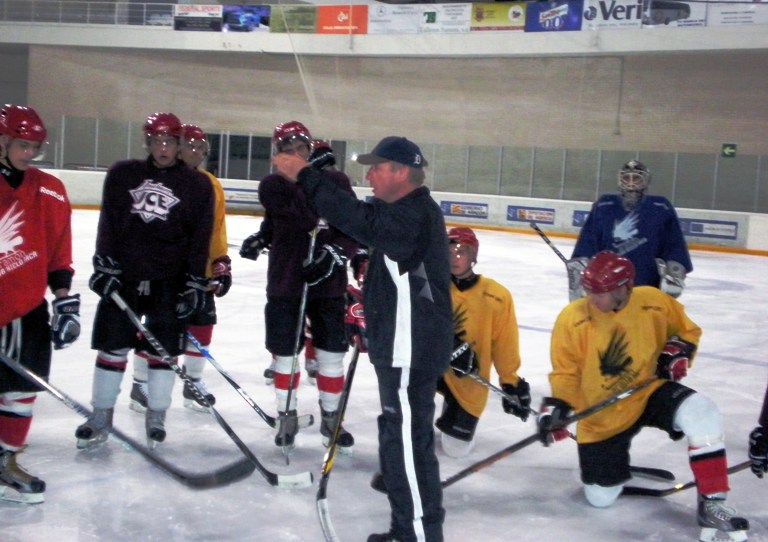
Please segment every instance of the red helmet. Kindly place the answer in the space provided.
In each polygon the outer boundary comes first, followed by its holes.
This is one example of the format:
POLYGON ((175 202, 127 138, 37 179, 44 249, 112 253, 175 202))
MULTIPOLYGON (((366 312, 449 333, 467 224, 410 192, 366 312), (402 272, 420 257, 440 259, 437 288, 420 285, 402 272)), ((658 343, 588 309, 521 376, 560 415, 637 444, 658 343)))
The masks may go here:
POLYGON ((273 133, 272 142, 276 149, 281 145, 296 139, 303 141, 311 148, 313 139, 308 129, 301 123, 297 121, 289 121, 276 126, 273 133))
POLYGON ((604 250, 596 254, 590 261, 582 273, 581 278, 582 285, 588 293, 603 293, 612 291, 624 285, 632 287, 634 283, 635 273, 635 267, 630 260, 608 250, 604 250))
POLYGON ((454 227, 449 230, 447 235, 448 237, 449 244, 453 243, 469 245, 472 250, 473 259, 476 259, 479 247, 479 242, 473 230, 468 227, 454 227))
POLYGON ((47 135, 47 131, 42 120, 34 109, 30 107, 19 106, 10 104, 6 104, 0 111, 0 134, 7 135, 11 137, 39 143, 43 143, 47 135))
POLYGON ((199 126, 191 124, 181 124, 181 130, 182 138, 185 142, 198 141, 203 141, 207 142, 207 135, 199 126))
POLYGON ((148 137, 155 136, 170 136, 180 138, 182 133, 182 125, 178 117, 171 113, 157 112, 147 117, 146 121, 143 127, 144 134, 148 137))

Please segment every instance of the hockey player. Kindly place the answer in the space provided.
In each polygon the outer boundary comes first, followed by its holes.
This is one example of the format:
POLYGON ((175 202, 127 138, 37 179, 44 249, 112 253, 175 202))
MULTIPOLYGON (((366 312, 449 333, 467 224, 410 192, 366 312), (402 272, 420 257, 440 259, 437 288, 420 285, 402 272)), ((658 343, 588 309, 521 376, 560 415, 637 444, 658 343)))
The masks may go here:
MULTIPOLYGON (((278 411, 283 413, 274 443, 288 451, 295 445, 295 436, 298 431, 297 396, 300 373, 295 374, 289 405, 288 396, 304 283, 308 285, 306 315, 312 323, 312 333, 318 367, 317 384, 322 420, 320 430, 326 445, 332 435, 344 380, 343 358, 348 347, 344 333, 345 297, 347 282, 346 260, 358 247, 352 239, 326 224, 309 207, 301 190, 289 181, 284 171, 278 166, 275 173, 267 176, 259 183, 259 199, 272 223, 272 230, 267 279, 267 304, 265 310, 267 350, 276 356, 274 382, 278 411), (310 265, 306 261, 313 230, 316 234, 315 248, 310 265)), ((300 122, 290 121, 275 127, 272 142, 274 156, 296 154, 306 161, 312 150, 312 138, 308 129, 300 122)), ((343 191, 354 196, 349 179, 340 171, 327 171, 328 178, 343 191)), ((340 451, 354 446, 354 437, 343 428, 338 443, 340 451)))
MULTIPOLYGON (((210 251, 206 274, 209 280, 210 288, 205 294, 205 309, 191 316, 188 321, 188 330, 202 346, 207 348, 210 344, 216 319, 215 297, 223 297, 230 289, 232 282, 230 257, 227 255, 228 249, 226 227, 226 204, 223 188, 219 180, 213 174, 201 167, 209 151, 209 144, 206 133, 199 127, 191 124, 183 124, 179 157, 186 165, 203 173, 209 178, 214 192, 215 203, 213 232, 210 245, 210 251)), ((185 348, 183 369, 210 405, 215 405, 215 397, 210 393, 202 380, 202 376, 205 365, 205 357, 188 341, 185 348)), ((147 363, 145 355, 137 355, 134 360, 134 372, 130 408, 138 412, 145 412, 147 405, 147 363)), ((207 412, 207 406, 196 399, 186 381, 183 387, 184 406, 192 410, 207 412)))
POLYGON ((759 478, 763 478, 765 472, 768 472, 768 388, 767 386, 758 426, 751 432, 749 439, 749 457, 752 462, 751 467, 752 472, 759 478))
POLYGON ((434 447, 434 419, 437 382, 448 367, 453 337, 451 318, 450 277, 446 230, 442 213, 424 185, 426 161, 417 145, 403 137, 391 136, 381 140, 370 153, 357 156, 357 162, 370 166, 366 175, 375 197, 371 203, 359 201, 330 182, 327 174, 320 169, 317 160, 311 167, 301 156, 286 154, 275 155, 272 162, 292 180, 296 180, 313 208, 329 222, 371 249, 363 287, 368 355, 376 370, 382 412, 378 419, 380 467, 391 508, 390 532, 370 535, 367 542, 441 542, 444 517, 439 469, 434 447))
POLYGON ((618 174, 619 195, 603 195, 593 205, 589 215, 581 230, 571 258, 567 264, 569 280, 569 297, 572 302, 583 295, 579 282, 580 273, 586 265, 588 259, 602 250, 611 250, 633 261, 636 271, 636 285, 654 286, 675 297, 679 297, 683 291, 685 278, 693 269, 687 247, 676 212, 672 204, 664 197, 645 194, 651 181, 651 173, 645 165, 636 160, 631 160, 621 167, 618 174))
MULTIPOLYGON (((51 362, 51 341, 56 349, 67 348, 78 338, 80 331, 79 294, 70 294, 73 272, 72 263, 71 208, 64 185, 59 179, 32 166, 30 162, 39 155, 48 133, 36 110, 29 107, 7 104, 0 109, 0 352, 43 378, 48 378, 51 362), (51 306, 53 315, 50 319, 45 293, 47 286, 55 296, 51 306)), ((45 482, 25 471, 18 463, 18 457, 25 447, 33 416, 33 405, 39 388, 0 362, 0 499, 23 503, 40 503, 44 501, 45 482)))
POLYGON ((187 318, 203 309, 210 284, 206 275, 213 224, 214 195, 210 179, 202 173, 188 167, 178 159, 181 123, 173 113, 155 113, 148 117, 143 128, 149 155, 146 160, 130 160, 118 162, 111 167, 105 178, 90 288, 101 297, 97 308, 92 336, 92 348, 97 351, 93 381, 93 415, 76 430, 77 446, 82 449, 105 441, 112 424, 113 413, 130 350, 134 349, 148 360, 148 397, 145 423, 148 445, 154 447, 165 439, 165 414, 170 405, 175 375, 169 366, 137 332, 125 313, 112 301, 111 294, 116 291, 139 317, 145 316, 145 325, 172 357, 184 351, 187 318))
POLYGON ((545 398, 538 419, 539 428, 545 445, 568 435, 564 429, 552 430, 572 409, 581 410, 648 379, 655 379, 651 384, 619 402, 580 421, 576 427, 581 476, 587 501, 595 507, 609 507, 617 499, 630 475, 629 451, 632 439, 644 427, 655 427, 667 432, 673 440, 687 437, 689 461, 698 489, 698 523, 702 528, 700 541, 710 542, 721 532, 735 540, 745 540, 749 523, 724 504, 729 489, 722 419, 719 410, 711 399, 679 383, 691 364, 702 330, 685 314, 682 304, 654 287, 634 287, 635 270, 631 261, 610 251, 601 251, 591 259, 583 273, 581 283, 588 296, 571 303, 560 312, 553 329, 551 351, 553 369, 549 376, 553 396, 545 398))
MULTIPOLYGON (((474 273, 480 243, 470 227, 455 227, 448 231, 451 274, 452 278, 451 293, 457 346, 466 341, 474 354, 479 376, 490 381, 492 365, 498 374, 501 387, 506 393, 516 398, 516 403, 502 398, 503 409, 525 421, 528 417, 531 399, 529 384, 517 374, 521 363, 519 352, 518 329, 512 296, 507 289, 494 280, 474 273)), ((479 419, 486 405, 489 391, 487 387, 463 375, 461 371, 448 370, 438 384, 438 390, 444 397, 443 412, 434 425, 440 430, 443 450, 448 456, 461 457, 469 454, 474 444, 474 435, 479 419)))

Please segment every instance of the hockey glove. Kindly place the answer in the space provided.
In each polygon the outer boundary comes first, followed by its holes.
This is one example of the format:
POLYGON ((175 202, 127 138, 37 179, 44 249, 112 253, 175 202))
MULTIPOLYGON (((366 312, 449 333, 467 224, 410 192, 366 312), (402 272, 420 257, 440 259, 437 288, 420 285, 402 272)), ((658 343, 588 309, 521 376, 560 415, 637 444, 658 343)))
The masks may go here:
POLYGON ((205 277, 200 277, 188 274, 183 290, 179 293, 175 312, 178 319, 183 319, 187 318, 193 314, 204 311, 206 303, 206 299, 205 295, 208 290, 208 281, 205 277))
POLYGON ((216 297, 222 297, 227 294, 232 284, 231 265, 231 259, 225 255, 215 260, 212 265, 212 275, 211 286, 213 286, 213 292, 216 297))
POLYGON ((552 397, 544 397, 541 408, 537 418, 537 425, 540 439, 545 446, 549 446, 552 443, 569 438, 569 432, 567 428, 563 423, 573 408, 565 401, 552 397))
POLYGON ((264 232, 260 231, 246 238, 243 242, 239 253, 242 258, 253 260, 256 261, 259 255, 268 251, 270 247, 271 243, 264 232))
POLYGON ((363 353, 368 352, 368 347, 366 331, 366 325, 361 290, 348 284, 346 297, 345 330, 347 340, 352 345, 357 345, 359 351, 363 353))
POLYGON ((346 271, 347 258, 340 246, 333 244, 324 244, 312 262, 305 263, 301 272, 303 280, 310 286, 318 285, 328 279, 337 271, 346 271))
POLYGON ((321 170, 325 169, 336 164, 336 160, 332 149, 325 147, 321 147, 312 152, 309 161, 310 165, 321 170))
POLYGON ((751 471, 759 478, 763 478, 765 472, 768 472, 768 432, 765 427, 758 426, 751 432, 749 440, 749 458, 751 461, 751 471))
POLYGON ((79 336, 81 331, 80 318, 80 295, 76 294, 53 299, 52 304, 51 339, 54 345, 54 349, 58 350, 71 346, 79 336))
POLYGON ((462 377, 472 373, 476 372, 478 368, 474 352, 471 347, 467 342, 460 339, 458 335, 455 335, 453 349, 451 356, 450 367, 457 377, 462 377))
POLYGON ((369 251, 365 248, 359 248, 350 261, 350 266, 353 271, 353 277, 360 286, 363 282, 369 259, 369 251))
POLYGON ((121 265, 110 256, 95 255, 93 258, 94 272, 91 276, 89 282, 89 288, 103 299, 109 299, 112 293, 118 290, 122 287, 122 283, 119 278, 122 273, 121 265))
POLYGON ((529 415, 531 399, 530 392, 530 385, 521 377, 517 385, 509 384, 502 384, 502 389, 506 394, 511 396, 517 400, 514 402, 504 397, 502 399, 502 405, 504 410, 507 414, 511 414, 521 419, 522 421, 526 421, 529 415))
POLYGON ((696 349, 696 345, 692 344, 676 336, 673 336, 668 339, 659 356, 657 362, 657 369, 656 373, 658 377, 675 382, 679 381, 687 375, 687 370, 691 359, 696 349))
POLYGON ((566 268, 568 276, 569 300, 572 302, 585 296, 581 283, 581 273, 586 267, 588 263, 588 258, 583 257, 579 257, 566 261, 566 268))
POLYGON ((679 297, 682 293, 685 286, 686 270, 683 265, 673 260, 665 261, 662 259, 656 258, 657 269, 660 277, 659 289, 675 298, 679 297))

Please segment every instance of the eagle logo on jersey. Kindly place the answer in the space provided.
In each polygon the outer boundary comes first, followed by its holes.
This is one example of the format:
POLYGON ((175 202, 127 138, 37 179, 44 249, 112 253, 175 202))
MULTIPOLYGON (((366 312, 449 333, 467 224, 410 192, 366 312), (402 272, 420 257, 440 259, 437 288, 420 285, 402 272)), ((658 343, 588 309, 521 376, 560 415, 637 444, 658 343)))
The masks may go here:
POLYGON ((614 243, 619 244, 632 238, 638 234, 638 227, 639 216, 636 212, 632 212, 614 225, 613 235, 614 239, 614 243))
POLYGON ((16 251, 16 247, 22 243, 23 239, 19 234, 20 228, 24 222, 20 220, 23 213, 22 211, 15 212, 19 202, 14 202, 8 210, 0 219, 0 254, 7 254, 16 251))
POLYGON ((603 376, 611 377, 615 377, 620 375, 626 371, 628 366, 632 364, 632 357, 627 354, 627 347, 626 334, 624 331, 614 330, 608 345, 605 351, 599 352, 600 366, 600 371, 603 376))
POLYGON ((147 223, 157 219, 164 221, 167 219, 170 209, 180 202, 170 189, 166 188, 162 183, 156 183, 151 179, 147 179, 137 188, 129 191, 133 200, 131 214, 137 214, 147 223))

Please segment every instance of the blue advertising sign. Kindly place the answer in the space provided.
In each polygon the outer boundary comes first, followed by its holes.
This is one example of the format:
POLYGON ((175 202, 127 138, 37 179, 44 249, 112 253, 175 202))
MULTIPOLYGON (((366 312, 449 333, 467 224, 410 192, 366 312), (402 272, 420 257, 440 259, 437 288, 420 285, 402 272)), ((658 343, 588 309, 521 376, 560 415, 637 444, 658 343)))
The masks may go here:
POLYGON ((572 217, 572 226, 581 228, 586 221, 590 211, 574 210, 572 217))
POLYGON ((701 219, 695 219, 679 218, 683 235, 697 237, 736 240, 738 235, 738 223, 734 221, 724 221, 701 219))
POLYGON ((549 208, 545 208, 529 207, 509 205, 507 208, 506 216, 508 221, 523 222, 527 223, 532 221, 543 224, 554 224, 555 216, 555 209, 549 208))
POLYGON ((526 13, 525 32, 576 31, 581 30, 584 7, 584 0, 555 0, 551 1, 545 1, 527 2, 526 13))

